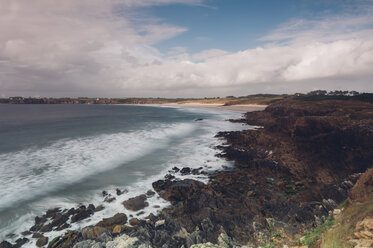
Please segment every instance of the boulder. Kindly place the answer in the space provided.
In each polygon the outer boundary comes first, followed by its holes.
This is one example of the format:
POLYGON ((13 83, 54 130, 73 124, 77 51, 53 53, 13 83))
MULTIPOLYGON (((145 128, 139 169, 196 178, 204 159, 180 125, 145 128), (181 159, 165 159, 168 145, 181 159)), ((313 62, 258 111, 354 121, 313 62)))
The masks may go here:
POLYGON ((45 237, 43 236, 39 238, 36 243, 36 246, 41 247, 47 244, 48 242, 48 237, 45 237))
POLYGON ((125 201, 122 203, 126 209, 133 211, 137 211, 142 209, 148 206, 149 205, 147 201, 146 200, 147 198, 145 194, 143 194, 129 199, 125 201))
POLYGON ((121 225, 126 224, 127 220, 127 216, 123 213, 118 213, 113 216, 114 217, 106 218, 103 219, 99 222, 98 222, 96 226, 103 227, 110 229, 117 225, 121 225))
POLYGON ((88 227, 84 227, 81 232, 84 240, 91 239, 96 239, 99 235, 102 232, 108 229, 105 228, 100 226, 86 226, 88 227))

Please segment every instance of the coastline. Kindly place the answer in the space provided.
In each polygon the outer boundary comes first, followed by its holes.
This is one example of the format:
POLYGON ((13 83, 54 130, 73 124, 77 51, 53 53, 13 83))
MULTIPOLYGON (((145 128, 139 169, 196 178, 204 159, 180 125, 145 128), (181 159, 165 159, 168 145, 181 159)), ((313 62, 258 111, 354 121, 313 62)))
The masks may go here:
MULTIPOLYGON (((308 228, 320 225, 328 218, 329 213, 347 198, 350 189, 368 166, 373 151, 365 151, 372 143, 371 136, 366 137, 362 129, 369 132, 373 120, 366 114, 373 108, 372 104, 344 102, 338 101, 306 103, 293 101, 272 104, 264 111, 245 113, 245 119, 239 120, 245 124, 263 126, 261 130, 250 130, 218 133, 217 137, 223 138, 227 142, 218 148, 221 152, 220 156, 235 163, 234 168, 226 168, 209 175, 209 182, 205 184, 192 179, 176 179, 175 174, 196 174, 203 173, 203 169, 194 171, 189 168, 175 168, 161 179, 153 183, 153 189, 162 198, 171 203, 170 207, 164 209, 156 216, 151 214, 144 219, 129 216, 131 226, 127 225, 128 217, 118 214, 102 220, 94 226, 86 227, 79 231, 69 231, 63 236, 58 237, 50 247, 56 248, 65 247, 69 243, 84 247, 83 244, 97 245, 117 243, 119 247, 131 247, 136 244, 145 247, 207 247, 208 241, 223 247, 225 243, 246 245, 254 247, 272 244, 281 245, 296 245, 297 241, 308 228), (353 146, 355 150, 348 150, 346 165, 337 167, 344 155, 338 149, 353 146), (335 145, 333 140, 335 136, 345 138, 341 147, 335 145), (353 132, 352 138, 361 137, 362 144, 354 144, 349 132, 353 132), (365 154, 359 165, 354 163, 354 158, 360 156, 361 152, 365 154), (354 120, 345 117, 354 112, 354 120), (195 246, 204 242, 206 246, 195 246), (343 123, 342 128, 335 123, 343 123), (320 134, 325 138, 318 140, 320 134), (119 246, 120 242, 128 246, 119 246)), ((213 108, 222 109, 221 105, 187 104, 170 106, 213 108)), ((131 201, 144 204, 149 194, 145 192, 131 201)), ((93 210, 89 206, 72 214, 81 216, 93 210)), ((56 211, 52 216, 54 220, 62 211, 56 211)))
POLYGON ((140 104, 138 105, 147 106, 156 106, 175 107, 196 108, 216 109, 217 110, 226 110, 244 113, 248 112, 264 110, 268 105, 243 104, 231 105, 218 104, 214 104, 206 103, 207 104, 202 103, 167 103, 163 104, 140 104))

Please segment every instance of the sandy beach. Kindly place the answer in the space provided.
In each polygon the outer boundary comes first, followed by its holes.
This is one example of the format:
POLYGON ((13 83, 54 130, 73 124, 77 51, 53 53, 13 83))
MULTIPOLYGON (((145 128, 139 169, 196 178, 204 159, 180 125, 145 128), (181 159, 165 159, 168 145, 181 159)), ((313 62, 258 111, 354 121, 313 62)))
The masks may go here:
POLYGON ((204 108, 217 109, 235 111, 244 113, 247 112, 258 111, 263 110, 268 106, 266 105, 257 105, 251 104, 233 105, 213 104, 192 103, 168 103, 166 104, 156 104, 154 105, 161 106, 176 106, 183 107, 200 108, 204 108))

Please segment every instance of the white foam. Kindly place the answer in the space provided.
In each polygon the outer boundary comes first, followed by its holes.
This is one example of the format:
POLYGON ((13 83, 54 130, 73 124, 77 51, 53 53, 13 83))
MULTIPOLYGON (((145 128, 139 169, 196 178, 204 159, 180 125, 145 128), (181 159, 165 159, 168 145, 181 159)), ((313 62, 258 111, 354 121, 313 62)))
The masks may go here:
POLYGON ((57 189, 62 186, 74 183, 79 181, 86 177, 117 167, 126 162, 133 160, 167 144, 169 138, 179 135, 186 135, 194 130, 193 124, 185 124, 162 125, 149 131, 144 130, 128 133, 119 133, 67 140, 61 140, 48 147, 40 149, 29 149, 13 153, 0 154, 0 183, 0 209, 8 207, 20 200, 24 201, 57 189))
MULTIPOLYGON (((176 135, 184 135, 181 143, 175 146, 166 147, 173 156, 165 164, 157 165, 163 168, 159 174, 147 178, 143 171, 132 171, 131 174, 139 180, 125 187, 129 192, 117 197, 114 190, 122 185, 114 185, 92 191, 90 200, 81 203, 86 204, 104 205, 105 209, 96 213, 91 217, 77 223, 73 223, 71 229, 79 229, 85 226, 95 224, 103 218, 110 217, 119 212, 141 218, 151 213, 155 214, 163 208, 170 204, 156 195, 148 199, 149 205, 141 216, 136 216, 137 212, 129 211, 123 207, 122 202, 143 193, 152 188, 152 182, 161 179, 172 167, 176 166, 180 168, 184 167, 197 168, 204 166, 203 170, 219 170, 224 165, 230 167, 230 163, 215 156, 216 152, 215 147, 222 144, 221 140, 214 138, 215 134, 220 131, 235 130, 240 130, 249 126, 244 127, 240 124, 230 123, 223 120, 240 117, 238 113, 227 111, 218 111, 202 109, 180 108, 181 111, 198 112, 204 114, 209 113, 213 114, 213 118, 187 124, 181 124, 169 125, 156 128, 151 131, 146 131, 108 135, 76 140, 65 140, 44 149, 44 151, 27 150, 13 156, 12 163, 17 163, 28 157, 52 167, 57 174, 53 176, 53 171, 43 174, 35 179, 41 180, 39 187, 51 180, 55 180, 51 186, 57 187, 67 181, 70 183, 81 179, 88 174, 98 173, 103 170, 107 170, 116 166, 124 161, 134 160, 146 152, 151 152, 156 143, 157 147, 166 146, 167 139, 176 135), (106 190, 117 198, 113 203, 103 203, 102 190, 106 190), (61 163, 61 159, 68 153, 69 157, 61 163), (195 134, 198 130, 203 132, 195 134)), ((49 208, 59 207, 68 209, 77 206, 77 202, 71 199, 49 196, 32 204, 31 208, 37 213, 33 216, 26 215, 24 224, 15 223, 14 233, 19 233, 30 228, 34 216, 43 214, 49 208)), ((208 177, 201 175, 190 175, 182 176, 178 174, 179 178, 193 178, 204 182, 208 182, 208 177)), ((44 234, 50 238, 63 234, 66 230, 61 231, 54 231, 44 234)), ((13 181, 9 180, 6 182, 14 184, 19 192, 25 190, 17 184, 19 180, 13 181)), ((23 247, 34 247, 34 241, 28 243, 23 247)), ((0 161, 6 161, 10 158, 0 156, 0 161)), ((25 177, 28 181, 35 184, 36 181, 25 177)), ((35 195, 35 187, 28 191, 35 195)), ((5 178, 0 174, 0 181, 5 178)), ((15 169, 11 174, 19 172, 15 169)), ((43 193, 43 189, 38 192, 43 193)), ((20 168, 26 165, 22 164, 20 168)), ((2 229, 0 233, 4 234, 2 229)))

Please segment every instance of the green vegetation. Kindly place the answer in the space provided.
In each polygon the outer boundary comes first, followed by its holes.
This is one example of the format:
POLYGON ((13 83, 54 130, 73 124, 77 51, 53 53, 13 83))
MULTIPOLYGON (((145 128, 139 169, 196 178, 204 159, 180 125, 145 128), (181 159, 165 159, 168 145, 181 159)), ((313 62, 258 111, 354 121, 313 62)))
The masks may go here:
POLYGON ((305 245, 309 246, 314 244, 316 241, 320 240, 322 236, 328 229, 332 227, 334 223, 334 219, 330 217, 328 217, 325 222, 321 225, 317 227, 310 231, 307 231, 305 236, 303 240, 298 240, 298 244, 301 245, 305 245))
POLYGON ((321 248, 349 248, 354 246, 347 241, 353 238, 352 236, 354 232, 356 224, 367 216, 373 214, 373 199, 370 199, 362 203, 355 202, 347 206, 340 216, 339 215, 335 222, 335 227, 322 236, 321 248))
POLYGON ((48 247, 49 248, 53 247, 54 244, 59 241, 60 237, 59 235, 58 237, 56 237, 51 241, 49 242, 48 247))

